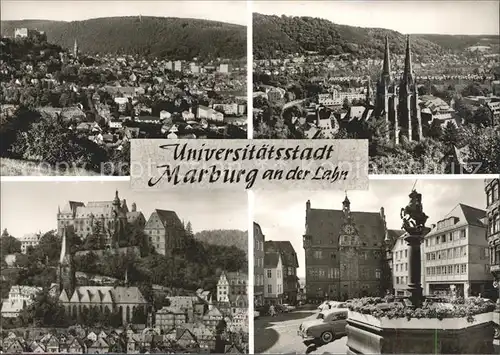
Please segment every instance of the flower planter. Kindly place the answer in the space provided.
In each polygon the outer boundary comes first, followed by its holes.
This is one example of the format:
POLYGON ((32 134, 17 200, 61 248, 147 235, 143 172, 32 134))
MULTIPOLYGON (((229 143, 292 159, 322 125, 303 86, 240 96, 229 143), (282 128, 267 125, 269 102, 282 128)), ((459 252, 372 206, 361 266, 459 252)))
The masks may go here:
POLYGON ((350 311, 348 321, 347 331, 348 337, 347 342, 348 354, 391 354, 400 353, 457 354, 494 354, 493 341, 494 326, 493 319, 493 312, 474 315, 474 322, 468 322, 466 318, 424 319, 416 319, 396 318, 390 319, 385 317, 379 318, 366 314, 350 311))

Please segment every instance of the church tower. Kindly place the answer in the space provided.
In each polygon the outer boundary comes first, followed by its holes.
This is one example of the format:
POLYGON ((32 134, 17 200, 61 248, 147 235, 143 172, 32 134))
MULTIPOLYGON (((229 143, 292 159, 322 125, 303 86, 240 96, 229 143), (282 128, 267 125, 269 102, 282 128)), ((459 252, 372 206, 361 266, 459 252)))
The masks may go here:
POLYGON ((73 54, 74 58, 78 58, 78 46, 77 41, 75 38, 73 50, 73 54))
MULTIPOLYGON (((377 84, 376 100, 375 107, 375 115, 378 117, 383 117, 386 123, 389 127, 393 126, 395 138, 397 141, 399 135, 397 117, 396 110, 397 112, 397 88, 391 74, 390 52, 389 49, 388 36, 385 37, 385 46, 383 64, 381 76, 377 84)), ((386 131, 389 139, 390 128, 386 131)))
POLYGON ((65 291, 69 298, 71 297, 75 289, 76 283, 76 277, 73 260, 71 252, 71 245, 70 241, 68 237, 68 232, 66 226, 62 231, 62 241, 60 257, 59 261, 58 274, 58 283, 60 292, 65 291))
POLYGON ((405 54, 404 69, 399 88, 399 110, 401 126, 404 131, 404 135, 411 141, 415 139, 419 141, 422 137, 422 132, 420 110, 418 103, 418 93, 413 71, 412 66, 410 42, 410 36, 407 34, 406 41, 406 49, 405 54))

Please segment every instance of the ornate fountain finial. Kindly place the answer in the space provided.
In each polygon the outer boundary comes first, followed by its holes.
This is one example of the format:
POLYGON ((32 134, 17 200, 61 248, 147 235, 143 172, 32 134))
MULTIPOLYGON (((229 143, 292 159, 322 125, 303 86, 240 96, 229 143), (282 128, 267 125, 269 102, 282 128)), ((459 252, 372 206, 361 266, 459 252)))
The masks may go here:
POLYGON ((410 200, 409 204, 404 208, 402 208, 400 214, 403 221, 402 229, 403 229, 410 234, 420 234, 424 230, 426 221, 427 221, 428 217, 423 211, 422 200, 422 195, 413 189, 411 193, 409 194, 410 200))

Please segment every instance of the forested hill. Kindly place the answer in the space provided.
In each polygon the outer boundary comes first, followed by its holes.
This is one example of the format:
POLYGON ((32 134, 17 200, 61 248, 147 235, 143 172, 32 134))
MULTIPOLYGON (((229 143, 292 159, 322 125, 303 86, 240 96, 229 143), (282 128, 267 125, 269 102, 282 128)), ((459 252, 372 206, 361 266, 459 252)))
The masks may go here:
POLYGON ((234 246, 241 250, 247 252, 248 248, 248 234, 246 231, 236 230, 203 230, 195 234, 195 239, 211 244, 230 247, 234 246))
POLYGON ((440 46, 444 49, 454 51, 462 51, 466 48, 472 46, 490 46, 494 52, 498 53, 499 51, 500 44, 498 35, 453 35, 431 34, 416 34, 412 36, 414 36, 422 38, 432 42, 440 46))
POLYGON ((2 34, 12 36, 15 28, 20 27, 34 28, 46 32, 48 41, 72 50, 76 38, 80 50, 87 53, 138 54, 143 54, 171 59, 184 59, 189 60, 197 56, 201 61, 208 58, 241 58, 246 56, 246 27, 227 23, 206 20, 156 17, 146 17, 123 17, 101 18, 69 22, 36 20, 2 21, 1 26, 2 34))
MULTIPOLYGON (((390 51, 396 54, 403 54, 405 46, 405 35, 392 30, 377 28, 364 28, 337 24, 325 19, 309 17, 282 16, 266 15, 255 13, 253 17, 254 55, 256 59, 271 58, 281 53, 302 53, 309 51, 332 55, 349 53, 358 58, 383 58, 385 35, 389 37, 390 51)), ((437 56, 448 50, 462 50, 469 46, 483 43, 486 38, 490 46, 495 36, 456 36, 434 35, 412 35, 412 51, 417 56, 437 56)))

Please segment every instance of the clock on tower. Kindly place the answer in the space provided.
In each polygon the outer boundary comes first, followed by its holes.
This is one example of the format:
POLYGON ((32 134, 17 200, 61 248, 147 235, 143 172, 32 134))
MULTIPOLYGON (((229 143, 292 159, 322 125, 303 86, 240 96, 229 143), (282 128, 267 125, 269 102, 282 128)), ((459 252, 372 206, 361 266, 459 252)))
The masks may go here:
POLYGON ((353 226, 349 225, 345 225, 343 229, 346 234, 353 234, 355 230, 354 230, 353 226))

